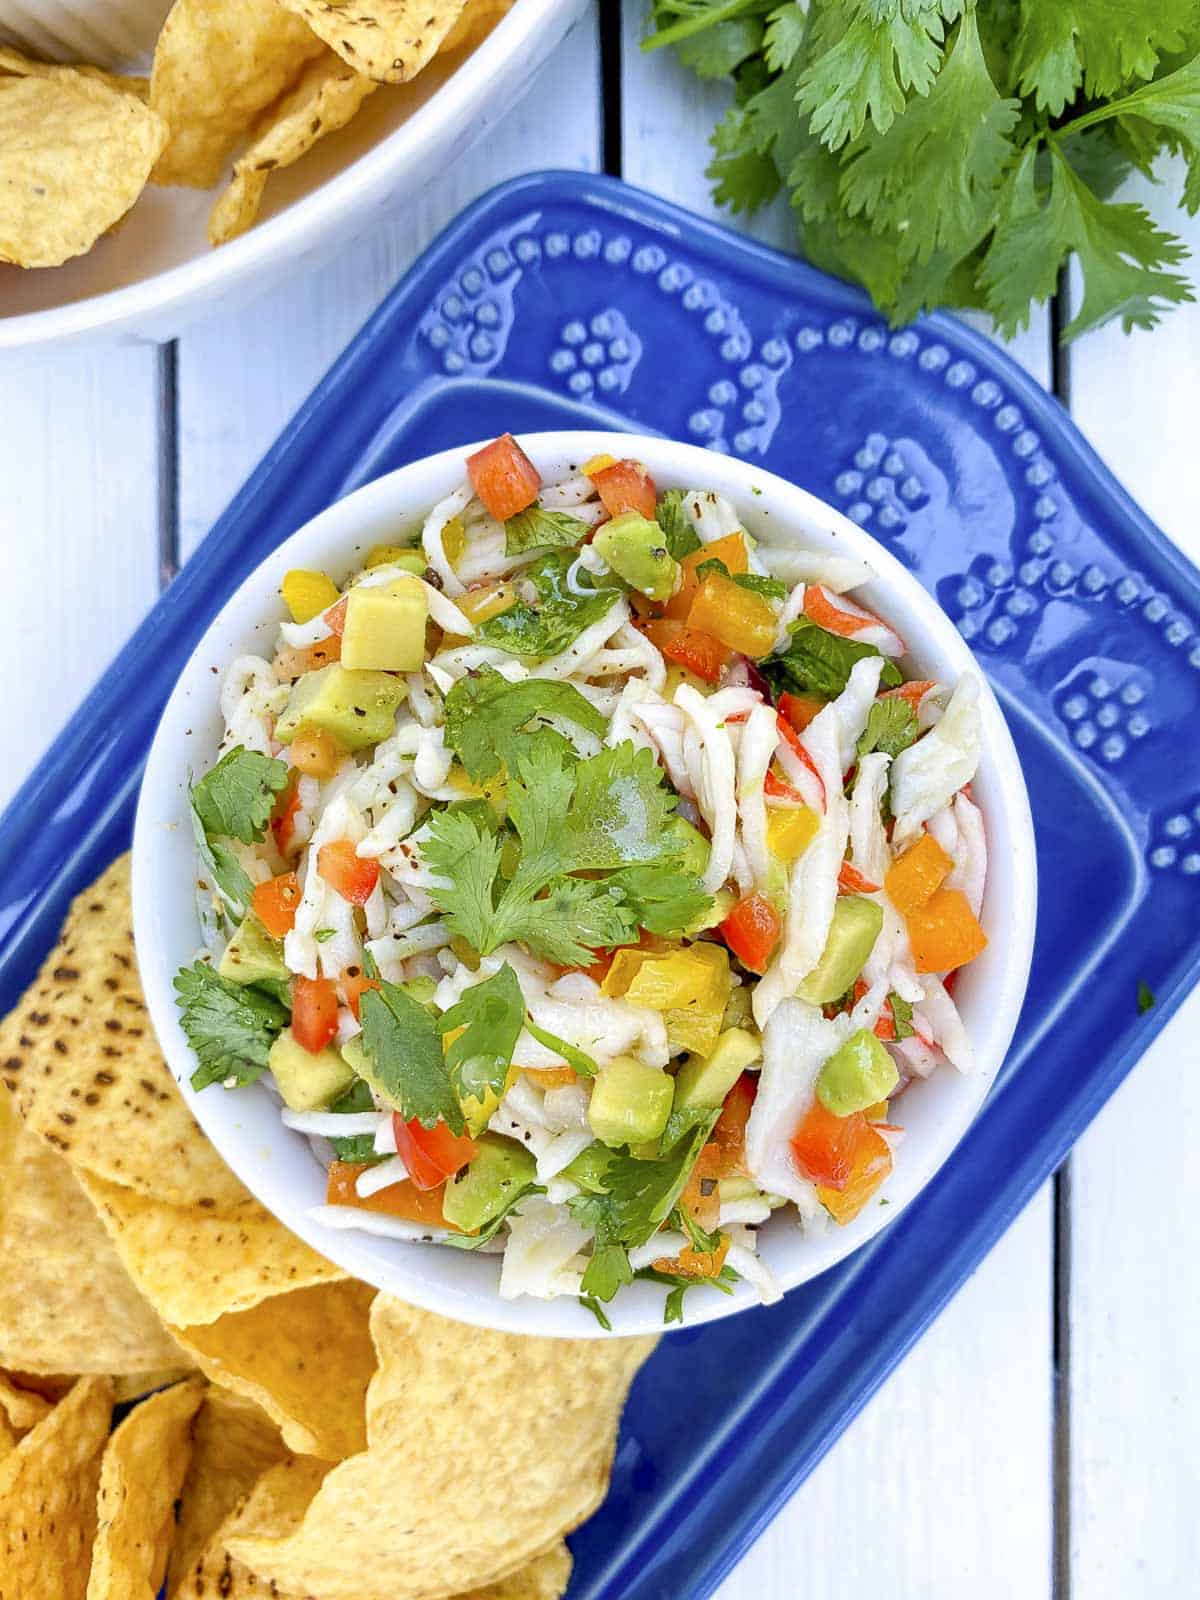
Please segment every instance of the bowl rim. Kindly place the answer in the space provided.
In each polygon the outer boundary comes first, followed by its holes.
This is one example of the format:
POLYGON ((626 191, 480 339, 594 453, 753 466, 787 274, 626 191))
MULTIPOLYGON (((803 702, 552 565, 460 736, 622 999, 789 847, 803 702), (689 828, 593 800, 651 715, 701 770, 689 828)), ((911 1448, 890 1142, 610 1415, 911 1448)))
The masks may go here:
MULTIPOLYGON (((156 854, 163 849, 163 805, 177 793, 186 768, 185 723, 198 714, 189 697, 203 685, 211 701, 213 660, 228 661, 228 647, 215 643, 226 630, 244 634, 256 616, 264 621, 280 575, 315 544, 329 543, 350 553, 365 526, 399 500, 412 519, 463 478, 463 459, 484 440, 417 459, 359 488, 312 518, 267 556, 221 606, 181 672, 154 735, 142 780, 134 829, 132 894, 134 933, 149 1014, 173 1077, 207 1136, 244 1183, 288 1228, 346 1270, 409 1302, 458 1320, 525 1334, 579 1337, 606 1336, 591 1317, 580 1317, 575 1298, 502 1300, 496 1292, 450 1291, 420 1269, 430 1251, 459 1262, 470 1258, 435 1245, 404 1244, 385 1257, 379 1247, 397 1244, 363 1232, 328 1230, 306 1214, 313 1201, 291 1200, 271 1163, 253 1162, 244 1149, 231 1151, 218 1109, 232 1098, 194 1093, 187 1080, 195 1062, 178 1021, 158 917, 156 854)), ((818 520, 840 552, 869 560, 878 583, 920 616, 919 643, 980 678, 984 730, 980 775, 988 787, 989 835, 1004 835, 1009 853, 989 852, 988 895, 1002 897, 1007 915, 998 977, 987 991, 984 1026, 971 1028, 979 1061, 969 1077, 941 1070, 928 1081, 961 1086, 953 1114, 939 1123, 922 1160, 901 1158, 889 1182, 887 1208, 873 1207, 848 1226, 799 1243, 795 1269, 776 1273, 786 1294, 854 1253, 902 1214, 958 1146, 988 1095, 1015 1031, 1030 972, 1036 919, 1037 873, 1033 828, 1026 786, 1008 726, 977 660, 937 602, 887 548, 817 496, 752 463, 659 436, 577 428, 521 434, 521 443, 535 461, 580 462, 604 451, 637 456, 661 483, 710 487, 729 495, 741 510, 799 528, 804 547, 821 547, 810 523, 818 520)), ((607 1308, 617 1336, 662 1331, 661 1291, 632 1305, 644 1285, 636 1285, 607 1308)), ((693 1297, 688 1306, 688 1329, 759 1304, 756 1292, 745 1281, 729 1296, 693 1297)))
MULTIPOLYGON (((558 43, 585 8, 586 0, 518 0, 423 105, 397 129, 312 191, 232 240, 142 280, 54 306, 0 318, 0 349, 29 348, 105 334, 137 339, 139 325, 219 293, 233 292, 273 265, 332 235, 343 221, 374 200, 384 200, 404 167, 419 169, 456 121, 464 122, 495 88, 496 77, 508 63, 519 63, 541 33, 562 20, 558 43)), ((170 336, 150 334, 147 343, 170 336)))

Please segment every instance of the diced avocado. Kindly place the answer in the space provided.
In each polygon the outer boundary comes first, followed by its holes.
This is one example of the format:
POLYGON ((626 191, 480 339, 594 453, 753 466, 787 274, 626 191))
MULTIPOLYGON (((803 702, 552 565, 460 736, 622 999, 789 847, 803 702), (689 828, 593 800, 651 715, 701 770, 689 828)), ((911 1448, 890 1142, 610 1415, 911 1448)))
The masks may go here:
POLYGON ((606 1193, 605 1175, 614 1157, 606 1145, 597 1143, 588 1146, 563 1169, 562 1176, 573 1182, 580 1188, 590 1193, 606 1193))
POLYGON ((609 567, 635 589, 656 601, 666 601, 672 596, 679 580, 680 566, 670 554, 664 533, 658 523, 629 510, 613 518, 599 529, 593 540, 593 546, 609 567))
POLYGON ((229 942, 219 964, 219 975, 239 984, 248 985, 270 979, 287 982, 290 974, 284 962, 282 944, 272 938, 260 920, 252 914, 247 914, 229 942))
POLYGON ((726 1005, 722 1023, 723 1029, 753 1025, 752 990, 748 984, 740 984, 733 987, 726 1005))
POLYGON ((329 1047, 314 1055, 297 1042, 289 1027, 277 1037, 269 1052, 268 1065, 285 1103, 295 1111, 307 1111, 325 1107, 346 1090, 353 1081, 355 1073, 337 1049, 329 1047))
POLYGON ((341 1057, 353 1076, 363 1080, 375 1093, 379 1099, 396 1111, 402 1109, 388 1093, 375 1075, 373 1061, 366 1049, 361 1033, 346 1041, 341 1047, 341 1057))
POLYGON ((737 902, 737 894, 727 889, 720 889, 712 896, 709 909, 681 931, 689 935, 695 935, 717 926, 727 918, 733 910, 737 902))
POLYGON ((824 1005, 837 1000, 851 988, 869 957, 882 927, 883 913, 880 904, 861 896, 842 896, 836 902, 833 919, 825 948, 820 960, 796 990, 798 998, 815 1005, 824 1005))
POLYGON ((679 852, 681 870, 701 878, 708 867, 711 850, 709 842, 698 829, 684 818, 675 815, 667 826, 666 848, 679 852))
POLYGON ((303 723, 324 730, 349 752, 380 742, 393 732, 396 711, 406 694, 405 682, 382 671, 352 671, 338 663, 302 675, 293 686, 286 708, 274 728, 279 743, 289 745, 303 723))
POLYGON ((611 1146, 645 1143, 656 1139, 666 1125, 673 1101, 673 1079, 663 1071, 629 1056, 619 1056, 603 1068, 595 1080, 588 1113, 590 1126, 598 1139, 611 1146))
POLYGON ((374 670, 394 672, 414 672, 422 668, 425 652, 425 629, 429 610, 427 593, 422 582, 412 574, 402 574, 385 584, 355 586, 348 593, 340 662, 349 670, 374 670))
POLYGON ((899 1072, 890 1054, 872 1031, 864 1028, 857 1031, 825 1062, 817 1079, 816 1094, 822 1105, 834 1116, 846 1117, 887 1100, 899 1082, 899 1072))
POLYGON ((674 1111, 719 1107, 743 1071, 762 1056, 761 1039, 744 1029, 735 1027, 728 1029, 720 1035, 712 1052, 706 1056, 691 1056, 681 1066, 674 1079, 674 1111))
POLYGON ((443 1213, 447 1221, 466 1232, 474 1232, 484 1227, 502 1212, 514 1197, 532 1181, 536 1172, 536 1161, 523 1147, 510 1139, 486 1133, 478 1138, 478 1150, 468 1165, 443 1189, 443 1213))

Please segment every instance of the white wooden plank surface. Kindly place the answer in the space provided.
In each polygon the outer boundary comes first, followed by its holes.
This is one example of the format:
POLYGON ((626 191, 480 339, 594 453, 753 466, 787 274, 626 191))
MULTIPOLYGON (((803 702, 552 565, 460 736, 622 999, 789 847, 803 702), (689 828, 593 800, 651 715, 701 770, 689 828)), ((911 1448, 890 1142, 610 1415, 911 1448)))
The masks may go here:
MULTIPOLYGON (((883 1594, 894 1600, 950 1600, 969 1592, 974 1600, 1035 1600, 1050 1593, 1051 1517, 1051 1210, 1048 1189, 1041 1194, 721 1588, 719 1600, 847 1600, 883 1594)), ((623 176, 709 216, 717 216, 704 175, 709 130, 730 99, 726 85, 700 85, 665 52, 641 53, 638 7, 625 8, 623 176)), ((1043 317, 1013 352, 1043 383, 1049 378, 1047 323, 1043 317)), ((779 201, 744 227, 766 242, 787 247, 791 236, 786 204, 779 201)))
POLYGON ((0 807, 10 798, 157 594, 157 352, 149 349, 87 351, 74 349, 6 356, 0 366, 0 551, 4 574, 5 625, 0 631, 0 681, 16 688, 3 721, 6 757, 0 765, 0 807))
MULTIPOLYGON (((1195 1443, 1200 1404, 1196 1341, 1200 1318, 1200 1170, 1194 1157, 1200 1137, 1200 991, 1190 997, 1083 1139, 1072 1158, 1071 1431, 1072 1461, 1072 1593, 1077 1599, 1195 1594, 1200 1577, 1200 1458, 1195 1443)), ((1071 352, 1072 413, 1125 485, 1192 560, 1200 561, 1200 456, 1195 441, 1200 345, 1200 305, 1171 312, 1158 332, 1126 338, 1112 328, 1084 340, 1071 352)), ((1185 236, 1192 250, 1191 274, 1200 275, 1200 219, 1187 219, 1175 206, 1182 176, 1177 166, 1165 168, 1161 188, 1137 179, 1121 196, 1146 203, 1161 224, 1185 236)))
POLYGON ((180 526, 182 554, 190 553, 308 392, 382 298, 426 246, 471 201, 496 184, 541 164, 595 170, 600 160, 600 62, 595 20, 586 16, 541 71, 535 88, 483 142, 466 151, 423 195, 403 206, 321 270, 303 276, 234 316, 218 316, 183 336, 179 345, 180 526), (554 129, 553 146, 547 146, 546 130, 554 129))

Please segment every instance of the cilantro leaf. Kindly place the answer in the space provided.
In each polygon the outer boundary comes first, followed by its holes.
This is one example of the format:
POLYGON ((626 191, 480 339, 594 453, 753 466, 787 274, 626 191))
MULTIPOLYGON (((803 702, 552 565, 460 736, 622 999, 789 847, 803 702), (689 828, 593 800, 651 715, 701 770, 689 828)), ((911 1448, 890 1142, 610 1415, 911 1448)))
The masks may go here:
MULTIPOLYGON (((620 1242, 596 1243, 581 1281, 581 1289, 588 1296, 601 1301, 612 1301, 619 1289, 633 1282, 633 1271, 627 1250, 620 1242)), ((574 1212, 575 1206, 572 1200, 567 1203, 574 1212)))
POLYGON ((640 1269, 635 1275, 637 1279, 668 1285, 671 1289, 664 1302, 664 1325, 669 1326, 673 1323, 683 1324, 683 1299, 690 1290, 702 1287, 709 1287, 730 1295, 735 1285, 740 1281, 740 1274, 727 1265, 723 1265, 719 1274, 714 1278, 702 1278, 662 1272, 652 1267, 640 1269))
MULTIPOLYGON (((373 1134, 329 1136, 329 1141, 338 1159, 353 1164, 375 1165, 387 1158, 375 1152, 373 1134)), ((349 1089, 328 1107, 329 1111, 336 1114, 351 1114, 369 1112, 376 1109, 369 1086, 362 1079, 356 1079, 349 1089)))
POLYGON ((459 1100, 485 1102, 490 1092, 502 1096, 516 1041, 524 1023, 525 1005, 516 975, 507 961, 490 978, 465 990, 461 999, 438 1018, 449 1078, 459 1100), (460 1036, 447 1043, 447 1035, 461 1029, 460 1036))
POLYGON ((248 750, 239 745, 227 753, 191 790, 192 804, 206 835, 233 837, 246 844, 257 842, 264 837, 276 796, 288 783, 288 769, 285 763, 248 750))
POLYGON ((617 870, 606 881, 611 888, 618 888, 633 908, 637 924, 651 933, 662 935, 678 933, 695 925, 713 907, 712 897, 704 890, 700 879, 670 861, 659 861, 617 870))
POLYGON ((602 1329, 607 1332, 612 1332, 612 1324, 602 1306, 594 1297, 587 1295, 580 1295, 580 1304, 594 1316, 602 1329))
MULTIPOLYGON (((1137 144, 1142 131, 1148 127, 1180 149, 1187 159, 1188 175, 1183 194, 1185 208, 1194 215, 1200 207, 1200 59, 1200 54, 1161 79, 1144 85, 1107 106, 1096 109, 1070 125, 1077 134, 1106 119, 1118 119, 1118 127, 1127 142, 1137 144)), ((1143 136, 1140 165, 1145 168, 1157 152, 1157 140, 1153 141, 1154 149, 1143 136)))
POLYGON ((570 850, 577 869, 603 869, 656 860, 663 855, 665 834, 677 804, 677 796, 665 785, 663 772, 651 750, 624 741, 580 762, 575 770, 574 803, 565 821, 570 833, 570 850))
POLYGON ((582 593, 566 587, 566 574, 577 559, 573 551, 551 550, 523 570, 523 579, 533 584, 538 599, 532 604, 522 600, 476 627, 475 640, 520 657, 542 659, 561 653, 588 627, 605 615, 625 591, 617 584, 600 584, 588 573, 577 575, 582 593))
POLYGON ((425 1007, 398 986, 382 980, 379 990, 367 990, 360 999, 363 1044, 370 1061, 370 1081, 406 1120, 418 1119, 425 1128, 432 1128, 443 1119, 454 1134, 461 1134, 464 1127, 463 1113, 453 1088, 444 1058, 438 1024, 425 1007))
POLYGON ((662 530, 670 554, 677 562, 700 548, 701 542, 683 507, 684 496, 682 491, 674 489, 663 492, 657 503, 655 519, 662 530))
POLYGON ((546 1048, 561 1056, 564 1061, 579 1075, 587 1077, 595 1077, 599 1069, 595 1060, 584 1051, 539 1026, 527 1014, 524 1025, 531 1035, 546 1048))
MULTIPOLYGON (((761 669, 775 690, 789 689, 813 693, 826 699, 834 699, 845 689, 853 667, 858 660, 881 654, 874 646, 827 632, 802 616, 791 627, 791 640, 786 651, 761 663, 761 669)), ((904 680, 894 662, 886 661, 879 681, 886 687, 896 687, 904 680)))
POLYGON ((783 581, 754 573, 731 574, 725 563, 718 558, 711 558, 700 563, 696 570, 696 577, 701 580, 711 574, 719 575, 752 593, 774 601, 784 600, 788 593, 788 586, 783 581))
POLYGON ((447 695, 445 706, 445 737, 473 781, 480 784, 495 775, 502 765, 513 772, 521 751, 527 747, 529 727, 547 717, 564 718, 599 737, 606 729, 605 719, 577 689, 567 683, 532 678, 513 684, 493 669, 483 667, 478 674, 461 677, 447 695))
POLYGON ((1107 98, 1119 92, 1130 80, 1152 78, 1162 55, 1181 50, 1196 20, 1193 0, 1155 0, 1153 5, 1129 5, 1123 0, 1054 0, 1053 4, 1024 0, 1020 8, 1020 26, 1013 46, 1014 67, 1023 95, 1032 96, 1037 107, 1057 117, 1082 85, 1090 98, 1107 98))
POLYGON ((270 1046, 290 1020, 285 1006, 263 992, 225 980, 208 964, 201 962, 180 970, 174 981, 182 1028, 200 1063, 189 1080, 196 1091, 218 1082, 232 1082, 239 1086, 254 1083, 267 1067, 270 1046))
POLYGON ((735 213, 752 213, 771 201, 781 188, 780 174, 773 159, 758 147, 755 126, 751 113, 744 108, 733 105, 714 127, 709 140, 714 155, 705 170, 713 185, 714 198, 735 213))
POLYGON ((917 718, 910 704, 900 696, 875 701, 870 710, 865 728, 857 743, 856 752, 859 759, 877 750, 894 757, 916 741, 919 731, 917 718))
POLYGON ((240 922, 251 902, 254 886, 231 846, 220 839, 210 840, 194 804, 190 808, 195 847, 201 868, 209 887, 216 887, 234 919, 240 922))
POLYGON ((564 511, 547 510, 536 505, 506 520, 504 525, 506 538, 506 555, 510 557, 520 555, 534 549, 578 546, 591 530, 590 525, 564 511))
POLYGON ((902 1040, 912 1036, 915 1031, 912 1024, 912 1003, 905 1000, 895 991, 889 993, 888 999, 893 1019, 896 1040, 902 1040))
POLYGON ((764 52, 767 68, 772 71, 787 70, 804 45, 807 29, 806 7, 795 0, 787 0, 770 14, 764 36, 764 52))

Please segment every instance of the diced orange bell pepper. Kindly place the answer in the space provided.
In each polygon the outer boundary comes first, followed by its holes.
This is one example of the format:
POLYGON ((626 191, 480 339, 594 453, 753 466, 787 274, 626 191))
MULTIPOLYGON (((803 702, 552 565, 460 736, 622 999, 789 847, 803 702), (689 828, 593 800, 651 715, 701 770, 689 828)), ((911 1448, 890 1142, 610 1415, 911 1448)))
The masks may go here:
POLYGON ((346 1005, 350 1008, 355 1018, 360 1020, 360 1006, 363 993, 380 990, 380 982, 367 976, 361 966, 354 965, 345 969, 341 976, 341 983, 346 1005))
POLYGON ((756 892, 741 900, 719 926, 718 931, 728 947, 749 970, 760 974, 765 971, 782 930, 782 919, 772 902, 760 893, 756 892))
POLYGON ((816 696, 796 694, 786 691, 779 696, 778 710, 792 728, 798 732, 802 732, 824 708, 827 703, 816 696))
POLYGON ((510 433, 506 433, 469 457, 466 463, 467 473, 475 492, 492 516, 501 522, 526 509, 536 501, 541 485, 541 479, 537 469, 510 433))
POLYGON ((712 636, 692 629, 681 622, 667 619, 657 619, 644 624, 642 630, 647 638, 660 650, 665 658, 678 664, 710 684, 718 682, 732 652, 722 642, 712 636))
POLYGON ((310 646, 301 648, 284 647, 275 656, 273 663, 277 676, 281 682, 293 682, 305 673, 318 670, 340 659, 342 641, 339 635, 331 633, 328 637, 310 646))
POLYGON ((717 573, 705 577, 700 584, 687 617, 687 627, 712 635, 730 648, 754 659, 765 657, 773 647, 777 629, 776 613, 769 601, 717 573))
POLYGON ((588 474, 609 516, 614 518, 628 511, 633 511, 648 519, 655 517, 657 494, 654 482, 644 465, 638 461, 627 458, 588 474))
POLYGON ((880 886, 864 876, 857 868, 844 860, 839 870, 838 883, 839 893, 854 895, 876 893, 880 886))
POLYGON ((250 908, 274 939, 282 939, 292 930, 301 898, 299 881, 296 872, 286 872, 255 886, 250 908))
POLYGON ((711 1252, 695 1250, 690 1244, 681 1249, 677 1256, 657 1258, 653 1263, 654 1270, 697 1279, 711 1279, 719 1276, 730 1245, 729 1235, 722 1233, 717 1250, 711 1252))
POLYGON ((327 1205, 347 1206, 397 1217, 429 1227, 447 1228, 455 1232, 465 1231, 445 1219, 443 1212, 444 1183, 430 1189, 421 1189, 408 1180, 402 1180, 366 1197, 359 1197, 355 1187, 358 1177, 370 1168, 366 1165, 334 1160, 327 1171, 327 1205))
POLYGON ((340 745, 326 730, 303 723, 294 736, 290 751, 290 758, 293 766, 304 774, 322 779, 331 778, 343 760, 345 753, 340 745))
POLYGON ((720 1201, 717 1184, 724 1168, 724 1153, 720 1145, 710 1141, 702 1149, 680 1197, 680 1205, 704 1231, 712 1231, 719 1221, 720 1201))
POLYGON ((697 572, 700 565, 709 560, 721 561, 732 576, 748 571, 748 555, 744 535, 738 531, 706 544, 692 552, 681 561, 680 585, 665 608, 665 616, 678 620, 686 620, 699 585, 697 572))
POLYGON ((858 1215, 871 1197, 891 1173, 893 1164, 891 1149, 886 1140, 869 1122, 865 1122, 857 1136, 850 1170, 844 1184, 839 1188, 823 1185, 817 1185, 817 1197, 841 1227, 858 1215))
POLYGON ((927 902, 953 868, 954 862, 932 835, 925 833, 892 864, 885 877, 884 887, 890 900, 906 918, 927 902))
POLYGON ((745 1131, 757 1095, 758 1073, 744 1072, 727 1094, 707 1148, 715 1147, 721 1152, 718 1177, 744 1176, 748 1174, 745 1155, 745 1131))
POLYGON ((962 891, 939 889, 907 917, 908 933, 917 973, 938 973, 955 969, 973 960, 986 948, 988 940, 962 891))
POLYGON ((578 1076, 573 1068, 565 1064, 560 1066, 541 1068, 520 1066, 519 1070, 523 1071, 540 1089, 545 1090, 570 1086, 578 1083, 578 1076))
POLYGON ((813 1182, 838 1191, 845 1188, 852 1174, 862 1132, 868 1125, 861 1111, 839 1118, 827 1110, 819 1099, 814 1097, 813 1103, 792 1136, 791 1147, 802 1170, 813 1182))

